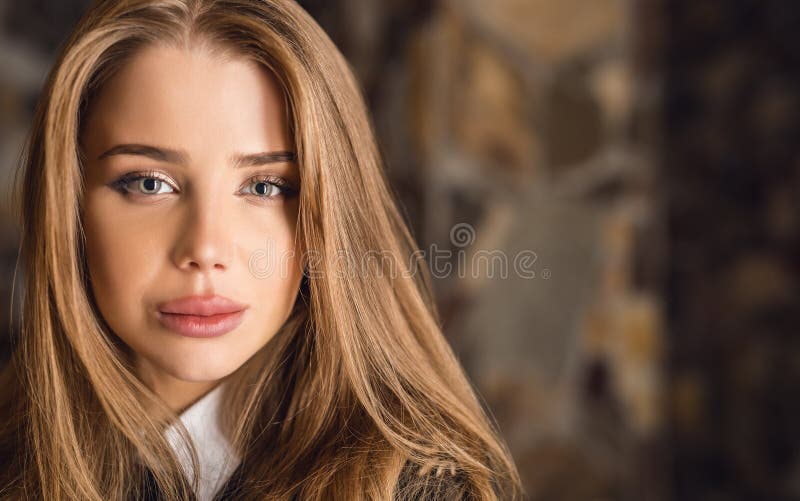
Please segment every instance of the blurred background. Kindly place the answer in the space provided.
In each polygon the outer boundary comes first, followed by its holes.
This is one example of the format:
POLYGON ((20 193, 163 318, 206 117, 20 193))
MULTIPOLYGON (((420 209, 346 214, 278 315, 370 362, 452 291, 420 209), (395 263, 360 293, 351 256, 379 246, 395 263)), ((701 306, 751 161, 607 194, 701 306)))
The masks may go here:
MULTIPOLYGON (((433 271, 446 334, 494 417, 517 460, 530 500, 800 500, 800 403, 800 294, 800 1, 784 0, 309 0, 299 2, 318 20, 353 65, 371 108, 390 177, 423 253, 451 252, 444 264, 481 263, 465 273, 433 271)), ((9 305, 19 234, 10 196, 14 172, 38 92, 59 46, 87 5, 88 0, 0 0, 0 304, 9 305)), ((7 357, 8 306, 0 308, 1 352, 7 357)))

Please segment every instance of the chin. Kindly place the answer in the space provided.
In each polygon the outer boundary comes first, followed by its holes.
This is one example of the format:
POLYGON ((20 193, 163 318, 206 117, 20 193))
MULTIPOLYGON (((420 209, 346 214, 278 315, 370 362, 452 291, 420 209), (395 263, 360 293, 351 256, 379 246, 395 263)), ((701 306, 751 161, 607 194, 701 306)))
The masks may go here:
POLYGON ((152 364, 162 371, 179 380, 187 382, 207 382, 221 380, 237 370, 241 365, 236 357, 227 357, 218 351, 214 353, 197 353, 176 355, 165 360, 161 359, 152 360, 152 364))
POLYGON ((201 361, 194 361, 193 363, 178 366, 173 368, 173 376, 181 380, 188 382, 205 382, 221 380, 236 371, 242 364, 221 363, 223 364, 204 363, 201 361))
POLYGON ((182 381, 189 382, 195 382, 199 383, 204 382, 218 381, 226 377, 235 371, 237 367, 233 367, 228 370, 211 370, 207 367, 203 367, 200 363, 193 366, 165 368, 165 371, 175 378, 182 381))

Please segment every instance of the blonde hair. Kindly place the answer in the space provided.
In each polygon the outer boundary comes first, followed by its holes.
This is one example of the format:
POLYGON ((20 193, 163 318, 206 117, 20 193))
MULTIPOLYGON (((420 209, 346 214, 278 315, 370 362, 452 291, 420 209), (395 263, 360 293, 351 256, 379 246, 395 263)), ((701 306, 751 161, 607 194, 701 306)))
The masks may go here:
POLYGON ((164 499, 192 499, 191 487, 162 432, 175 415, 134 375, 130 354, 104 322, 94 302, 87 274, 81 223, 82 167, 80 146, 81 122, 95 93, 140 48, 152 43, 188 48, 199 45, 251 58, 272 71, 283 87, 302 180, 297 230, 306 256, 312 254, 293 314, 269 343, 228 379, 226 429, 243 459, 232 499, 516 499, 521 497, 520 481, 510 454, 481 405, 441 331, 425 265, 389 191, 364 101, 350 68, 331 41, 307 13, 290 0, 131 0, 97 2, 87 13, 65 45, 43 91, 22 164, 22 229, 21 260, 26 272, 23 312, 11 362, 2 375, 2 408, 0 497, 99 500, 141 498, 144 475, 151 475, 164 499))

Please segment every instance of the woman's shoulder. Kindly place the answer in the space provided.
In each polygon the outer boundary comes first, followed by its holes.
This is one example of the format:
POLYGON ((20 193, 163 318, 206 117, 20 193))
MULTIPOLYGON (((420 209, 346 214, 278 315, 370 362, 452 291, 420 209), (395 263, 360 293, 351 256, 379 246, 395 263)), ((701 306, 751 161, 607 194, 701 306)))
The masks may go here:
POLYGON ((423 465, 410 461, 406 461, 400 474, 394 496, 395 501, 458 500, 472 499, 469 488, 470 484, 468 477, 451 465, 444 464, 438 465, 423 465))

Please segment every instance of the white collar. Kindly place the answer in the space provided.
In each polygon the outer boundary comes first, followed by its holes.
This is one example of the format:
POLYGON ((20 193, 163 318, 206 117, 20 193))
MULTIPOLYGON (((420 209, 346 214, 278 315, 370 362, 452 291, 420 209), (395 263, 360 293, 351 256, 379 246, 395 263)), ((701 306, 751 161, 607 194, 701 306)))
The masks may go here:
MULTIPOLYGON (((196 496, 198 501, 209 501, 229 478, 240 462, 240 458, 220 428, 219 417, 223 385, 221 384, 193 404, 180 415, 180 419, 193 441, 198 455, 199 465, 199 487, 196 496)), ((189 451, 181 440, 174 423, 165 432, 166 437, 181 462, 187 478, 191 480, 193 475, 189 451)))

